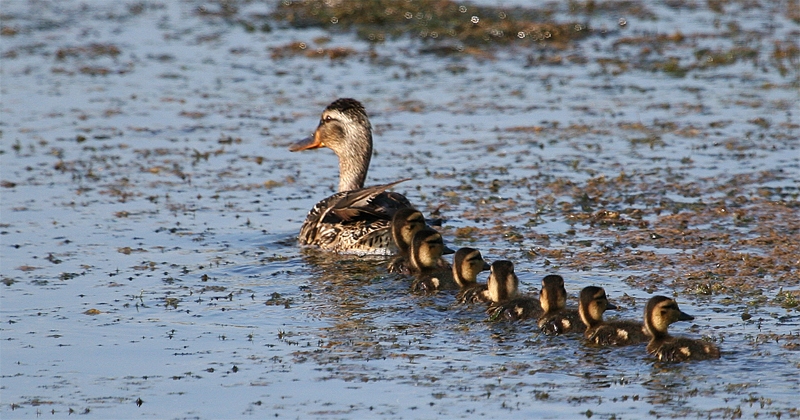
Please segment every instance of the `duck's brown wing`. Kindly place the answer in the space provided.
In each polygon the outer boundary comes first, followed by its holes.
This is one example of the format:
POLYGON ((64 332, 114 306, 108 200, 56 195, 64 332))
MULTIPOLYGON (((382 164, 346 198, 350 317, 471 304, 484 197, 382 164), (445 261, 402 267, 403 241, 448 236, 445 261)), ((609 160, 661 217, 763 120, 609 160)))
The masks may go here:
POLYGON ((324 249, 337 252, 371 253, 390 254, 396 252, 389 230, 392 216, 398 209, 412 206, 402 194, 385 191, 406 179, 394 182, 351 191, 337 193, 318 202, 309 212, 299 234, 299 242, 304 245, 316 245, 324 249))
POLYGON ((385 190, 410 179, 403 179, 390 183, 368 187, 357 190, 340 193, 342 195, 328 205, 331 207, 324 220, 326 223, 347 222, 363 218, 376 217, 374 218, 391 220, 396 211, 401 208, 413 208, 408 200, 401 193, 389 192, 385 190))

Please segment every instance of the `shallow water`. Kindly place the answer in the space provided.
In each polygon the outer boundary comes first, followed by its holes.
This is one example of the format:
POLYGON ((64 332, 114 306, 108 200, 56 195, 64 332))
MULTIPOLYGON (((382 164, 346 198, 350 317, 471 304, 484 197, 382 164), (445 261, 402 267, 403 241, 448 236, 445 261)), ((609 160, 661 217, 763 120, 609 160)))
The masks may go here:
MULTIPOLYGON (((650 15, 621 14, 601 8, 589 17, 553 5, 556 18, 588 20, 593 34, 562 49, 545 45, 501 46, 443 57, 419 52, 428 43, 405 37, 370 46, 351 35, 269 21, 271 32, 248 32, 233 19, 197 13, 200 2, 143 3, 3 1, 2 13, 2 144, 0 332, 0 414, 3 418, 60 417, 82 413, 95 417, 216 418, 256 415, 305 418, 572 417, 799 417, 800 367, 800 259, 798 56, 773 54, 778 45, 796 44, 800 30, 787 2, 724 3, 722 14, 703 4, 677 2, 647 6, 650 15), (672 327, 673 334, 709 338, 724 350, 721 360, 682 364, 657 364, 639 347, 596 350, 574 337, 542 337, 531 324, 487 323, 481 309, 455 306, 452 295, 410 296, 407 279, 385 272, 386 259, 325 255, 298 247, 294 239, 309 207, 335 189, 337 164, 330 150, 290 154, 287 145, 313 131, 323 107, 342 95, 364 101, 375 129, 376 144, 368 184, 413 177, 397 188, 427 214, 439 212, 448 244, 479 247, 487 259, 513 259, 524 290, 533 292, 547 272, 563 274, 573 298, 584 285, 603 285, 623 318, 638 318, 652 293, 674 295, 695 322, 672 327), (307 57, 304 49, 277 56, 276 52, 296 41, 320 48, 347 47, 354 53, 341 59, 307 57), (744 45, 758 54, 716 66, 702 64, 744 45), (662 71, 655 63, 677 58, 683 68, 662 71), (679 25, 682 41, 655 40, 659 34, 674 36, 679 25)), ((271 11, 277 5, 242 2, 235 17, 245 20, 271 11)))

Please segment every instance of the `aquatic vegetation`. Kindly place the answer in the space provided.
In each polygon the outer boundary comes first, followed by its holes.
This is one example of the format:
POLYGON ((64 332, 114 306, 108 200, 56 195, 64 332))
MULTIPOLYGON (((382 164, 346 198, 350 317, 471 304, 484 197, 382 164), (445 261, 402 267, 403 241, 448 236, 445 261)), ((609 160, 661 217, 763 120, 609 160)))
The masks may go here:
POLYGON ((276 20, 286 22, 295 28, 318 27, 340 31, 355 30, 359 38, 372 42, 380 42, 401 36, 408 36, 436 43, 458 42, 461 47, 444 46, 455 52, 464 51, 463 47, 484 46, 499 44, 509 44, 524 45, 538 43, 559 47, 585 37, 590 31, 585 22, 570 22, 558 23, 551 20, 552 11, 541 9, 503 8, 473 5, 469 3, 446 0, 417 0, 399 3, 391 0, 376 0, 335 2, 320 0, 277 1, 277 7, 272 16, 276 20))

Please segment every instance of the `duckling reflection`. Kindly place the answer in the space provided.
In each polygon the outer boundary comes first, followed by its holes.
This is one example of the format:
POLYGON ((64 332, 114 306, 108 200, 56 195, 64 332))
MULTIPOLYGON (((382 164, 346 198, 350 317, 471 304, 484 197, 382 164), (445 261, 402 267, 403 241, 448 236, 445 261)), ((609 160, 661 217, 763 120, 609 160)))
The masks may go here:
POLYGON ((720 357, 720 349, 713 344, 700 340, 669 336, 668 331, 669 325, 675 322, 693 320, 694 317, 681 311, 676 301, 664 296, 654 296, 648 302, 645 309, 644 324, 647 331, 652 337, 647 346, 647 352, 662 361, 677 362, 681 361, 715 359, 720 357))
POLYGON ((412 291, 421 292, 431 292, 436 290, 457 289, 451 266, 442 260, 442 254, 449 250, 444 244, 441 234, 434 229, 426 228, 415 233, 411 243, 410 258, 410 268, 415 277, 412 283, 412 291))
POLYGON ((609 302, 603 287, 589 286, 582 290, 580 294, 579 311, 581 319, 586 328, 585 337, 590 343, 603 346, 622 346, 646 342, 649 338, 642 322, 619 320, 604 322, 603 313, 607 310, 613 310, 618 308, 609 302))

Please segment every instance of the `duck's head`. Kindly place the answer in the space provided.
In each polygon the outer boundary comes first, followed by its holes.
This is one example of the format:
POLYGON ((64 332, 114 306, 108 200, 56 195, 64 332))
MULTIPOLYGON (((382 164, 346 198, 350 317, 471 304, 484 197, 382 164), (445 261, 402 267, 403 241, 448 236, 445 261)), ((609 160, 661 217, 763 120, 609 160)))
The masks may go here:
POLYGON ((393 239, 401 255, 408 255, 410 246, 414 236, 416 233, 426 227, 426 222, 422 213, 416 209, 410 208, 402 208, 395 213, 392 219, 392 226, 391 231, 393 239))
POLYGON ((372 129, 364 107, 359 101, 348 98, 340 98, 329 105, 322 113, 319 124, 313 135, 290 146, 289 151, 299 151, 327 147, 333 150, 338 157, 340 170, 339 191, 348 191, 363 188, 372 153, 372 129))
POLYGON ((498 260, 491 264, 490 268, 491 272, 487 284, 490 299, 494 302, 500 302, 505 301, 517 296, 518 292, 519 280, 514 271, 514 267, 512 262, 505 260, 498 260))
POLYGON ((546 275, 542 281, 542 288, 540 294, 540 304, 544 312, 557 311, 566 307, 566 303, 567 293, 564 284, 564 279, 558 275, 546 275))
POLYGON ((410 257, 411 265, 418 271, 422 271, 428 269, 432 269, 437 267, 442 256, 448 249, 444 244, 441 234, 432 228, 425 228, 415 233, 411 242, 410 257))
POLYGON ((477 284, 477 277, 480 272, 491 269, 489 265, 483 258, 480 252, 473 248, 464 247, 457 250, 454 256, 453 271, 455 281, 460 288, 468 287, 477 284))
POLYGON ((602 323, 603 319, 603 313, 607 310, 613 310, 618 308, 609 302, 605 291, 603 288, 595 286, 587 286, 581 292, 579 298, 579 316, 587 327, 591 327, 602 323))
POLYGON ((694 317, 681 311, 675 300, 664 296, 657 295, 651 298, 648 302, 645 308, 644 319, 645 328, 652 337, 662 337, 667 335, 668 327, 671 324, 678 321, 686 321, 693 320, 694 317))

